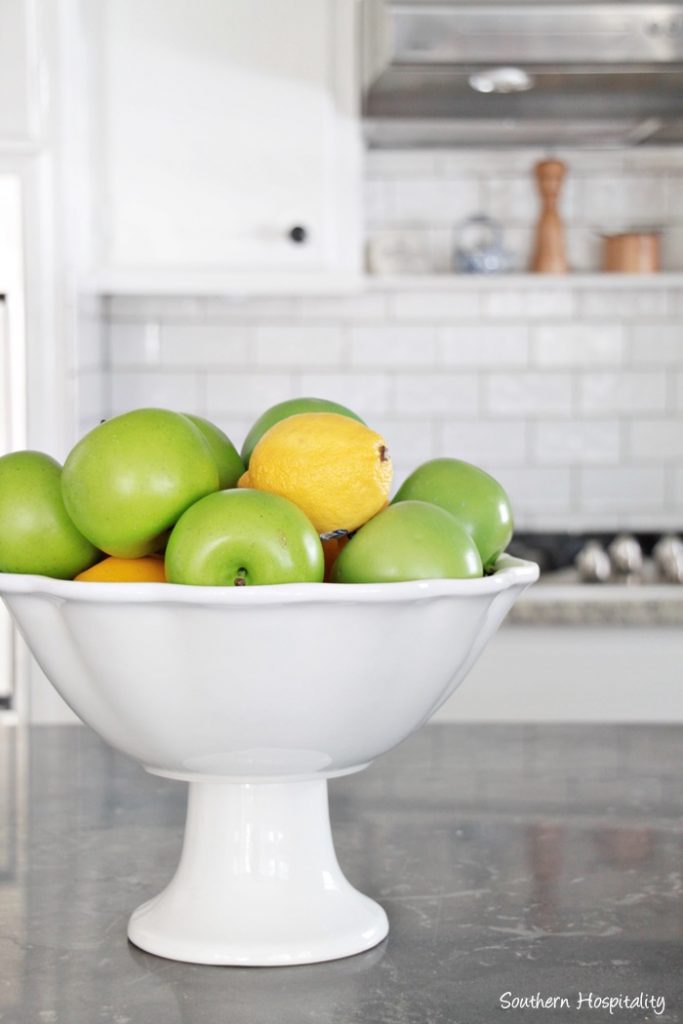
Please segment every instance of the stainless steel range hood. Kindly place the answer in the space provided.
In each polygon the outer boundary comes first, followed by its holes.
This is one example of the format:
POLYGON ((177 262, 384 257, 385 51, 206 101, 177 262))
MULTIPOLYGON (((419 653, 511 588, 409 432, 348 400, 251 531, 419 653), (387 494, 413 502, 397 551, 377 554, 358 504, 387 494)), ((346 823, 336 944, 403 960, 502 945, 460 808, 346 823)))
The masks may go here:
POLYGON ((419 0, 367 0, 364 38, 365 134, 371 146, 427 145, 581 145, 594 147, 683 142, 683 3, 500 2, 454 3, 419 0), (480 92, 472 84, 478 72, 494 72, 502 67, 523 70, 531 86, 524 91, 499 91, 494 74, 490 92, 480 92))

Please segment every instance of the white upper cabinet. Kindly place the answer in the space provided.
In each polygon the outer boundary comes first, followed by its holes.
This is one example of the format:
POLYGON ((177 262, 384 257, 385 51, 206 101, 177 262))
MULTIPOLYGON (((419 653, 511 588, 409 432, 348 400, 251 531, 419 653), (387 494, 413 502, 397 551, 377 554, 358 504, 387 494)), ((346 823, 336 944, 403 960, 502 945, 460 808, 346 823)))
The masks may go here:
MULTIPOLYGON (((33 49, 30 28, 31 23, 30 14, 32 5, 25 0, 0 0, 0 145, 24 141, 33 134, 35 127, 35 98, 32 94, 32 53, 33 49)), ((34 79, 33 86, 37 85, 34 79)))
POLYGON ((96 275, 109 290, 128 287, 201 287, 237 274, 297 277, 357 274, 360 268, 360 132, 356 108, 353 0, 103 0, 94 53, 96 167, 94 174, 96 275))

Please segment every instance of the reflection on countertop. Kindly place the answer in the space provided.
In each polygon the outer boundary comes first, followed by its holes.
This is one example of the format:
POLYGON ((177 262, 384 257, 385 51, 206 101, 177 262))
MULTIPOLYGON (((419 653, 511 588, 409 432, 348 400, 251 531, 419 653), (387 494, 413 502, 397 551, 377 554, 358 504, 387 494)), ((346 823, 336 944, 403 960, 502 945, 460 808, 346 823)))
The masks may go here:
MULTIPOLYGON (((274 969, 211 968, 175 963, 144 954, 125 941, 128 912, 172 875, 179 852, 185 801, 185 786, 148 775, 79 726, 0 730, 3 814, 0 820, 0 1020, 5 1024, 206 1024, 229 1019, 232 1024, 299 1024, 306 1019, 321 1024, 491 1024, 504 992, 575 997, 580 992, 663 995, 668 1009, 654 1020, 678 1021, 683 988, 683 727, 476 726, 430 725, 364 773, 331 783, 331 813, 339 858, 351 881, 385 905, 392 923, 389 939, 367 954, 324 965, 274 969)), ((556 1024, 577 1020, 575 1005, 544 1017, 556 1024)), ((528 1011, 510 1011, 505 1020, 529 1021, 528 1011)))

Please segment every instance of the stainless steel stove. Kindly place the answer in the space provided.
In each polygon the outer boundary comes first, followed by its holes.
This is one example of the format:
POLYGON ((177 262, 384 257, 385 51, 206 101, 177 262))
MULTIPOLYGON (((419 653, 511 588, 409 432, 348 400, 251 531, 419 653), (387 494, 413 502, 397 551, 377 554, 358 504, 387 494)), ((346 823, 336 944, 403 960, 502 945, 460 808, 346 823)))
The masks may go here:
POLYGON ((648 585, 657 584, 681 585, 683 581, 683 540, 678 534, 646 532, 627 533, 611 532, 581 533, 522 532, 517 534, 509 547, 510 553, 535 561, 540 565, 543 583, 648 585))

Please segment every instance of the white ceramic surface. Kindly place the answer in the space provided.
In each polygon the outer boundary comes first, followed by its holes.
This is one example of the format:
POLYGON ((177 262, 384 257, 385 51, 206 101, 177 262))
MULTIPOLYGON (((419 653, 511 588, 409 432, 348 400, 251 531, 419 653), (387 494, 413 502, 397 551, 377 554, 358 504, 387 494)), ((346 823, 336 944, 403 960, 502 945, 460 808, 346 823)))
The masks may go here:
POLYGON ((359 770, 413 732, 453 693, 520 593, 539 576, 536 565, 502 555, 494 575, 478 580, 440 580, 378 585, 299 584, 236 589, 147 584, 87 584, 0 573, 0 592, 41 667, 76 713, 112 745, 141 762, 148 771, 191 782, 185 842, 178 872, 164 891, 132 914, 128 935, 139 947, 166 957, 202 963, 265 965, 305 963, 338 958, 372 947, 388 933, 385 911, 350 886, 337 865, 330 832, 325 779, 359 770))

